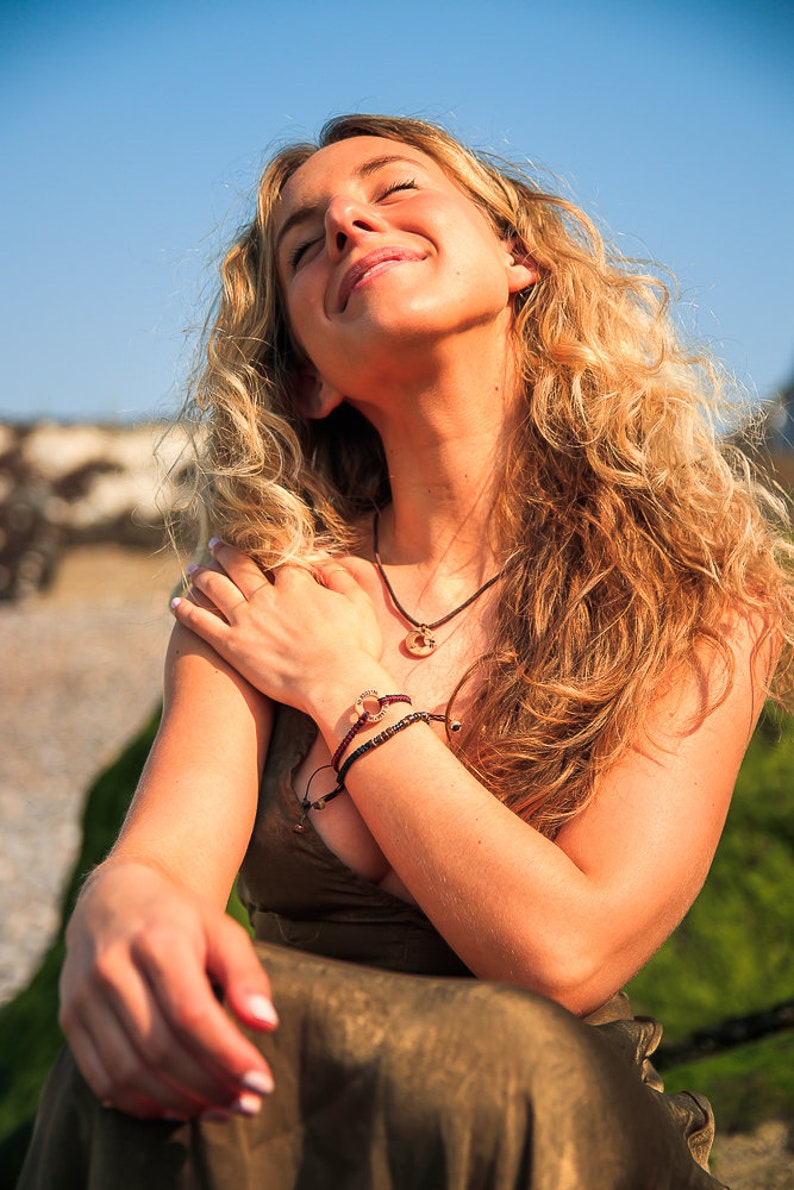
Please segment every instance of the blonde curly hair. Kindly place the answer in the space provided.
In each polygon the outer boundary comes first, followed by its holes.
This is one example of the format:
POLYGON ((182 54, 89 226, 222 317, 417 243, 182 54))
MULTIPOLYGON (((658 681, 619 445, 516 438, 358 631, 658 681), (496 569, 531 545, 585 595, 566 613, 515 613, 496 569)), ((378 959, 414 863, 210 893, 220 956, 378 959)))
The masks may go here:
POLYGON ((745 457, 719 439, 725 401, 720 374, 706 355, 685 349, 669 318, 669 292, 660 280, 608 248, 592 222, 568 200, 546 192, 516 167, 464 148, 445 130, 415 119, 354 115, 330 120, 315 143, 290 146, 273 157, 259 183, 256 215, 224 257, 220 300, 208 325, 205 366, 196 379, 188 411, 203 424, 195 493, 207 526, 269 566, 344 549, 353 520, 389 501, 389 483, 381 441, 367 420, 345 403, 319 423, 301 418, 293 389, 299 360, 280 298, 273 242, 274 213, 288 178, 318 149, 355 136, 375 136, 411 145, 433 158, 490 219, 493 227, 536 261, 540 280, 516 300, 514 330, 524 394, 523 414, 512 437, 492 521, 506 565, 491 649, 467 672, 449 702, 467 685, 474 700, 463 732, 451 742, 465 764, 507 805, 550 837, 588 802, 598 775, 616 761, 642 728, 650 696, 707 641, 724 657, 724 683, 706 710, 713 709, 731 686, 731 658, 724 627, 727 608, 761 613, 767 630, 785 643, 776 688, 781 698, 789 690, 794 619, 794 566, 784 503, 756 481, 745 457))

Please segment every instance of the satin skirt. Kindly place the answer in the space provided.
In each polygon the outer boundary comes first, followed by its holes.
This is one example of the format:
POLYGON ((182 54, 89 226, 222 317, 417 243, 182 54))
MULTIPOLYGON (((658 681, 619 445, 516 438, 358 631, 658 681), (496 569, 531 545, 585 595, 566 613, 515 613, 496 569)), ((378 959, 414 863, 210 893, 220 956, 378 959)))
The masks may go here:
POLYGON ((662 1030, 653 1020, 633 1018, 625 1008, 595 1015, 584 1022, 541 995, 479 980, 398 974, 257 942, 257 950, 269 974, 281 1022, 274 1035, 251 1035, 271 1065, 277 1088, 256 1117, 221 1123, 142 1122, 100 1105, 84 1083, 67 1049, 58 1058, 41 1097, 34 1136, 17 1190, 520 1190, 710 1190, 722 1186, 706 1169, 714 1127, 707 1101, 696 1095, 666 1096, 649 1060, 662 1030))

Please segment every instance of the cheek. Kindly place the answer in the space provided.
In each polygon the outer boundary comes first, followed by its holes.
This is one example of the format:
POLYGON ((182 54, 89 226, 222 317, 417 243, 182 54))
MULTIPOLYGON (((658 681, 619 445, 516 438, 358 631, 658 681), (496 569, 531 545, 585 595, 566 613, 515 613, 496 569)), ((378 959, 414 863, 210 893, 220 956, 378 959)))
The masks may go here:
POLYGON ((456 274, 473 278, 472 285, 487 287, 490 293, 495 288, 507 287, 506 249, 494 230, 477 209, 468 204, 461 206, 456 204, 447 208, 441 213, 438 229, 438 238, 442 248, 446 247, 452 267, 456 274))
POLYGON ((297 345, 310 355, 313 344, 321 330, 324 314, 321 295, 308 283, 309 279, 301 276, 291 286, 285 302, 285 312, 292 336, 297 345))

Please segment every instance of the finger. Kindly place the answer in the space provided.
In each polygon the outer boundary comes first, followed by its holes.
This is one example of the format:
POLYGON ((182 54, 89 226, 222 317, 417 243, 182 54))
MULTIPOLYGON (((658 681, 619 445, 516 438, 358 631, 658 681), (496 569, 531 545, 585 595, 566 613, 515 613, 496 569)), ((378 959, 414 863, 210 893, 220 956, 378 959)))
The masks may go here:
POLYGON ((255 575, 235 570, 228 576, 224 570, 220 572, 201 567, 195 567, 189 572, 194 589, 198 590, 218 608, 230 623, 233 619, 235 612, 254 600, 260 592, 272 590, 272 585, 258 568, 254 567, 255 575))
POLYGON ((69 1037, 69 1047, 83 1077, 96 1097, 106 1106, 117 1102, 119 1109, 142 1118, 152 1118, 163 1113, 155 1103, 146 1104, 133 1096, 126 1096, 122 1093, 118 1101, 112 1099, 114 1088, 112 1079, 94 1044, 89 1032, 79 1023, 73 1027, 69 1037))
POLYGON ((195 957, 188 945, 182 954, 172 946, 165 959, 159 954, 153 954, 145 965, 147 976, 168 1028, 182 1047, 190 1052, 203 1068, 223 1080, 232 1088, 267 1093, 272 1087, 272 1078, 266 1062, 256 1047, 238 1029, 215 998, 205 972, 196 968, 195 957))
POLYGON ((222 618, 222 614, 209 599, 209 598, 196 588, 192 588, 180 597, 187 599, 198 607, 208 611, 217 616, 222 618))
MULTIPOLYGON (((140 1065, 130 1086, 136 1093, 153 1098, 160 1102, 190 1110, 191 1114, 208 1105, 225 1105, 238 1094, 241 1088, 238 1081, 200 1061, 194 1051, 170 1028, 163 1015, 158 1001, 146 981, 131 977, 125 985, 123 997, 109 988, 104 997, 111 1015, 106 1021, 99 1017, 95 1032, 102 1053, 109 1053, 113 1046, 120 1048, 122 1058, 132 1063, 132 1056, 123 1049, 123 1044, 130 1045, 140 1065)), ((206 975, 197 967, 196 981, 199 988, 206 983, 206 975)))
POLYGON ((330 590, 354 600, 362 596, 368 599, 358 579, 352 574, 350 569, 337 560, 325 561, 315 567, 319 581, 330 590))
POLYGON ((185 597, 174 597, 170 603, 171 611, 177 621, 204 640, 219 653, 224 649, 230 629, 227 620, 219 611, 201 607, 195 602, 185 597))
POLYGON ((278 1018, 272 999, 270 982, 246 934, 236 924, 226 919, 222 927, 208 940, 207 969, 224 992, 228 1006, 243 1023, 254 1029, 270 1031, 278 1026, 278 1018))
POLYGON ((175 1119, 186 1119, 196 1113, 195 1100, 178 1096, 174 1097, 166 1087, 164 1096, 156 1093, 152 1097, 141 1096, 131 1089, 120 1086, 112 1072, 113 1068, 103 1058, 93 1039, 90 1028, 85 1027, 79 1019, 69 1034, 69 1045, 78 1067, 89 1086, 104 1107, 111 1107, 142 1119, 166 1118, 175 1119))
POLYGON ((133 1115, 144 1115, 148 1118, 165 1113, 185 1118, 198 1114, 210 1104, 219 1103, 229 1098, 227 1089, 219 1085, 217 1097, 196 1094, 171 1084, 160 1071, 154 1071, 147 1066, 110 1004, 103 1000, 91 1005, 90 1013, 82 1013, 79 1020, 83 1035, 83 1053, 87 1055, 92 1077, 88 1080, 99 1099, 133 1115))
POLYGON ((229 544, 218 539, 211 539, 210 546, 213 558, 223 569, 246 599, 251 599, 260 591, 272 585, 266 574, 254 559, 229 544))
MULTIPOLYGON (((99 1060, 107 1073, 110 1085, 98 1092, 101 1099, 109 1096, 121 1107, 120 1096, 132 1093, 160 1107, 192 1115, 209 1104, 226 1103, 238 1089, 234 1083, 203 1067, 169 1030, 140 966, 130 962, 130 958, 108 949, 95 963, 91 977, 69 1000, 69 1006, 62 1009, 61 1018, 71 1044, 74 1031, 81 1029, 91 1040, 99 1060)), ((198 980, 204 979, 202 969, 197 966, 198 980)))
POLYGON ((273 580, 276 590, 297 592, 303 585, 319 585, 334 590, 351 578, 350 573, 340 561, 333 559, 313 564, 311 569, 293 564, 287 563, 273 571, 273 580))
POLYGON ((339 562, 355 580, 361 584, 365 584, 371 576, 372 572, 372 563, 360 558, 353 556, 347 556, 343 563, 339 562))
POLYGON ((314 568, 316 579, 329 589, 340 590, 348 589, 351 582, 355 584, 355 580, 348 569, 337 560, 318 563, 314 568))
POLYGON ((225 614, 246 601, 244 594, 238 587, 235 581, 224 570, 200 566, 195 564, 187 568, 192 590, 200 593, 225 614))

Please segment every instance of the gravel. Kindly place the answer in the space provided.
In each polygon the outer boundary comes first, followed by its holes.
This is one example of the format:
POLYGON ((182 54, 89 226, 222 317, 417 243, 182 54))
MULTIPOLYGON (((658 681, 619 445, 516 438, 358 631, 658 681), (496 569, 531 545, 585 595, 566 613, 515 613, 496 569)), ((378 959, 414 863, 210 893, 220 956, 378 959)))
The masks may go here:
POLYGON ((166 602, 178 575, 173 560, 104 547, 77 550, 65 559, 53 590, 16 605, 0 605, 0 967, 0 1004, 28 982, 57 925, 60 897, 79 845, 79 824, 86 792, 91 782, 144 723, 159 700, 163 656, 171 621, 166 602))

